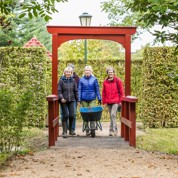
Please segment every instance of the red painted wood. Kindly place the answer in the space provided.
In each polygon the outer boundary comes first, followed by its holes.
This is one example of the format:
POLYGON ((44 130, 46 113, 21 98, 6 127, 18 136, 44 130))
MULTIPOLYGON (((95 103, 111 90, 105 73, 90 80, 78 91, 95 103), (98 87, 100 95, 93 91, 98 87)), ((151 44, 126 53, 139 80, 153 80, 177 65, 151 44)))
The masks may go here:
POLYGON ((47 29, 50 34, 58 33, 59 35, 74 34, 93 35, 97 34, 101 35, 106 34, 106 35, 110 35, 131 34, 129 35, 135 34, 136 30, 136 27, 107 27, 99 26, 101 27, 95 26, 86 27, 82 26, 59 26, 47 25, 47 29))
POLYGON ((136 111, 135 103, 130 103, 130 118, 129 119, 132 123, 132 129, 130 129, 130 136, 129 145, 135 147, 136 147, 136 114, 135 109, 136 111))
POLYGON ((59 135, 59 107, 58 98, 55 102, 55 118, 58 118, 56 123, 55 124, 55 139, 56 141, 59 135))
MULTIPOLYGON (((90 27, 68 26, 47 26, 47 28, 48 32, 52 34, 52 94, 57 95, 58 70, 58 47, 63 43, 70 40, 83 39, 92 39, 111 40, 119 43, 122 44, 125 49, 125 95, 127 96, 131 94, 131 60, 131 35, 133 35, 136 31, 136 27, 90 27)), ((134 101, 133 99, 128 97, 122 103, 122 111, 123 117, 125 117, 129 119, 129 103, 127 102, 137 102, 136 99, 134 101)), ((129 129, 125 124, 121 123, 121 137, 124 137, 125 140, 129 140, 129 136, 130 134, 129 129)), ((58 103, 56 103, 54 108, 52 109, 55 109, 55 113, 53 115, 53 119, 59 116, 59 110, 58 103)), ((56 141, 59 131, 57 127, 59 126, 55 126, 55 132, 54 130, 55 139, 56 141)), ((51 106, 50 106, 49 107, 49 112, 52 116, 51 111, 51 106)), ((49 104, 50 105, 50 101, 49 102, 48 100, 49 104)), ((130 112, 131 114, 132 116, 132 112, 130 112)))
POLYGON ((48 104, 48 123, 49 137, 49 142, 48 143, 49 147, 52 146, 56 145, 55 144, 55 140, 54 136, 55 134, 54 129, 52 123, 54 116, 54 102, 53 101, 49 101, 48 104))
POLYGON ((139 100, 135 97, 131 96, 126 96, 128 97, 122 97, 122 106, 121 117, 126 119, 129 121, 125 121, 124 119, 123 123, 121 118, 121 121, 121 137, 123 137, 125 141, 129 141, 129 145, 135 147, 136 147, 136 102, 139 100), (129 126, 131 122, 131 127, 129 127, 129 126))
POLYGON ((127 97, 123 97, 120 99, 128 102, 132 102, 130 103, 134 102, 132 103, 138 102, 138 99, 136 97, 132 96, 125 96, 127 97))
MULTIPOLYGON (((124 133, 124 137, 125 141, 129 141, 129 130, 130 130, 128 126, 124 124, 124 128, 125 126, 124 130, 125 132, 124 133)), ((130 103, 126 102, 126 116, 125 119, 126 117, 129 121, 129 104, 130 103)))
POLYGON ((47 28, 48 32, 52 34, 52 92, 53 94, 57 94, 57 82, 58 66, 57 62, 58 58, 57 51, 58 51, 58 47, 63 43, 70 40, 81 39, 97 39, 110 40, 115 41, 121 44, 122 44, 125 49, 125 55, 126 59, 125 66, 125 92, 126 96, 131 94, 130 84, 131 78, 130 80, 131 66, 131 59, 130 55, 131 49, 130 45, 131 41, 131 35, 133 35, 136 31, 136 27, 90 27, 70 26, 47 26, 47 28))
POLYGON ((58 34, 56 33, 52 35, 52 94, 58 95, 57 90, 58 74, 58 42, 57 40, 58 34))
POLYGON ((48 143, 49 147, 52 146, 54 146, 58 136, 59 130, 58 126, 58 122, 56 122, 53 126, 53 123, 56 117, 58 117, 58 99, 56 95, 50 95, 46 98, 48 102, 48 123, 49 137, 49 141, 48 143))
POLYGON ((131 93, 131 35, 128 35, 127 33, 126 38, 125 53, 125 96, 130 95, 131 93))

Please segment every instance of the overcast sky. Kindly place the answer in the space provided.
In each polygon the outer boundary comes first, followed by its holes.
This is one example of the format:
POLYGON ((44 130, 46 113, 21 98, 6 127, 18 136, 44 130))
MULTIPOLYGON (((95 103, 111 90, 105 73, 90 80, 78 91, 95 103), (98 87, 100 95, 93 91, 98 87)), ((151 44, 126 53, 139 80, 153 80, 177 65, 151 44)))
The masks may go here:
MULTIPOLYGON (((86 12, 92 15, 91 26, 108 26, 106 25, 110 22, 109 21, 107 18, 107 14, 101 11, 101 6, 100 2, 106 1, 108 0, 67 0, 69 1, 65 3, 61 3, 57 4, 57 8, 59 11, 60 12, 53 15, 53 19, 50 21, 48 25, 55 25, 74 26, 80 26, 80 22, 79 17, 83 12, 86 12)), ((138 49, 140 49, 141 45, 144 45, 153 40, 153 37, 149 34, 147 33, 139 37, 142 39, 138 39, 134 42, 133 42, 131 47, 133 52, 137 50, 138 49)))

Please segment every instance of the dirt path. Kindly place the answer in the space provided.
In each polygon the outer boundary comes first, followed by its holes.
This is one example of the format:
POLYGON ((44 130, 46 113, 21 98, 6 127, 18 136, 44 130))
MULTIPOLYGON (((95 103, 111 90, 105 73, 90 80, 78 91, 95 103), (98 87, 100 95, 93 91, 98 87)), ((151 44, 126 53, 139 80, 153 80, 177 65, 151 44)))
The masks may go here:
MULTIPOLYGON (((49 149, 43 151, 37 152, 33 155, 28 155, 24 157, 17 158, 10 163, 6 170, 3 171, 0 175, 0 177, 15 178, 85 178, 178 178, 178 157, 159 153, 150 153, 127 146, 129 145, 121 139, 119 135, 116 137, 108 137, 108 129, 109 123, 103 123, 103 131, 96 131, 96 138, 86 137, 85 135, 81 130, 81 124, 77 125, 78 130, 77 131, 78 135, 73 137, 69 137, 66 139, 59 137, 56 146, 49 149)), ((144 133, 138 130, 137 135, 144 133)))

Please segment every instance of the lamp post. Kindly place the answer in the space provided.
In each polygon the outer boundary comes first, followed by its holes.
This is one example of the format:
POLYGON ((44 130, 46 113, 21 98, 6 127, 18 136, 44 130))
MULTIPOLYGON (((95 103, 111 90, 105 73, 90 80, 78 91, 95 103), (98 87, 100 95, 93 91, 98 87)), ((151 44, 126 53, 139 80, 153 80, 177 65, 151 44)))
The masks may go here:
MULTIPOLYGON (((83 14, 79 16, 80 22, 82 27, 83 26, 90 26, 91 22, 92 15, 87 14, 89 13, 84 12, 83 14)), ((84 43, 84 55, 85 57, 84 60, 86 66, 87 60, 87 41, 85 38, 84 43)))

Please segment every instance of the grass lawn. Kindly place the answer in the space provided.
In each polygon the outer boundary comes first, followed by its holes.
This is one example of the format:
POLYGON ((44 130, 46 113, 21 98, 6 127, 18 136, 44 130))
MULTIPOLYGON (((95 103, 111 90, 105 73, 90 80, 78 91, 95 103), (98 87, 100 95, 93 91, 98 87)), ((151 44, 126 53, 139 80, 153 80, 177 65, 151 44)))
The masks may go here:
POLYGON ((44 130, 42 129, 37 128, 33 128, 29 129, 25 128, 22 133, 24 138, 24 139, 21 144, 21 149, 17 150, 16 152, 6 153, 0 153, 0 166, 4 163, 5 163, 7 159, 15 155, 22 155, 29 154, 33 154, 34 151, 37 151, 47 149, 48 145, 48 137, 44 130))
POLYGON ((152 129, 148 128, 147 130, 146 128, 146 134, 137 137, 137 148, 150 151, 155 151, 178 155, 178 128, 166 128, 152 129))

